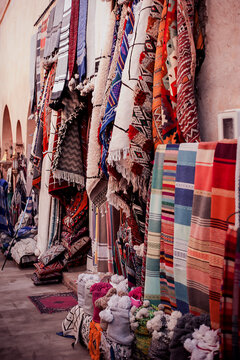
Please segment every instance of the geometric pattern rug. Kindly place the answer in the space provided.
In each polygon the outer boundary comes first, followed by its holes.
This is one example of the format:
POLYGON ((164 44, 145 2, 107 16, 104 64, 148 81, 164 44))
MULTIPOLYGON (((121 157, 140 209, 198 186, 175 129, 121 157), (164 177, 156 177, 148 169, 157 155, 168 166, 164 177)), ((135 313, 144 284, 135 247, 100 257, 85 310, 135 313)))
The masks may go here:
POLYGON ((74 292, 67 292, 65 293, 61 293, 47 294, 36 296, 28 296, 29 298, 41 313, 47 313, 49 314, 57 312, 68 311, 74 306, 77 305, 78 301, 77 302, 77 297, 74 292))

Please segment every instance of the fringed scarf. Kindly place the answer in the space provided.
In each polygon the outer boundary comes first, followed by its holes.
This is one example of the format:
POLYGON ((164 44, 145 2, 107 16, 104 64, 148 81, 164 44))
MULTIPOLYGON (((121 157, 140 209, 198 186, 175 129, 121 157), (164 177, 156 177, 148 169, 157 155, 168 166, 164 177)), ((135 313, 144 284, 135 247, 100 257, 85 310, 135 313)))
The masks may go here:
POLYGON ((199 126, 197 115, 197 110, 194 87, 196 60, 196 53, 193 35, 194 13, 194 0, 179 0, 177 4, 178 43, 178 57, 177 80, 177 92, 178 96, 177 103, 177 120, 183 137, 186 142, 191 142, 200 141, 199 126))
POLYGON ((208 143, 200 143, 197 151, 193 201, 192 210, 191 227, 190 234, 187 257, 187 281, 189 304, 189 311, 195 315, 203 313, 209 313, 209 257, 211 214, 212 177, 214 154, 216 146, 216 142, 210 142, 208 143))
POLYGON ((129 47, 128 35, 132 33, 135 19, 133 12, 133 3, 132 1, 129 3, 128 14, 126 21, 126 26, 124 35, 122 41, 120 50, 120 54, 118 59, 115 78, 112 81, 110 93, 107 105, 105 112, 100 129, 99 136, 100 141, 102 145, 101 167, 106 176, 108 175, 107 171, 106 162, 107 155, 111 134, 110 135, 115 118, 116 112, 115 113, 118 103, 122 82, 122 74, 128 53, 129 47))
POLYGON ((68 60, 69 38, 70 23, 71 13, 71 0, 65 0, 64 4, 64 8, 62 24, 60 36, 59 46, 58 61, 57 65, 55 81, 52 93, 51 99, 55 101, 59 100, 61 96, 62 92, 64 88, 65 82, 67 79, 68 60))
MULTIPOLYGON (((93 96, 93 107, 89 137, 88 157, 87 168, 87 179, 86 188, 89 196, 95 205, 100 206, 102 205, 102 201, 97 201, 99 191, 95 192, 95 197, 92 192, 99 182, 101 177, 101 174, 99 169, 99 165, 101 153, 100 145, 98 141, 98 130, 100 122, 100 108, 102 103, 105 86, 107 79, 109 69, 110 55, 112 40, 113 32, 115 21, 115 15, 112 11, 108 21, 108 31, 102 53, 102 57, 99 66, 98 76, 95 80, 95 86, 93 96)), ((103 193, 103 203, 105 200, 106 186, 101 188, 100 193, 103 193)))
POLYGON ((152 177, 152 182, 150 203, 149 214, 148 237, 146 263, 145 288, 144 291, 144 299, 149 300, 153 304, 159 305, 160 301, 160 248, 161 226, 162 197, 163 168, 164 158, 166 147, 165 145, 161 145, 156 148, 153 170, 152 177))
MULTIPOLYGON (((121 175, 129 181, 131 177, 130 166, 128 158, 129 154, 129 142, 128 131, 131 119, 128 114, 133 112, 134 98, 133 96, 139 73, 139 66, 138 68, 140 54, 144 48, 145 35, 149 13, 151 8, 152 0, 144 0, 136 5, 134 9, 135 22, 132 37, 132 39, 124 68, 122 75, 122 85, 117 108, 112 135, 109 147, 108 162, 111 166, 114 166, 121 175)), ((113 189, 111 189, 111 193, 107 196, 110 203, 113 195, 114 197, 113 189)), ((125 187, 118 190, 127 191, 126 187, 125 187)), ((123 183, 125 186, 126 182, 123 183)))
POLYGON ((209 273, 210 277, 209 290, 209 297, 210 313, 211 327, 214 329, 218 329, 220 325, 220 318, 219 314, 221 290, 222 272, 224 260, 224 253, 227 227, 229 222, 234 224, 234 216, 231 217, 227 223, 228 217, 235 212, 235 180, 236 158, 237 142, 231 140, 227 142, 223 141, 218 143, 215 150, 213 168, 212 194, 211 209, 211 219, 210 240, 209 253, 210 251, 209 264, 209 273))
POLYGON ((77 46, 77 63, 78 67, 79 81, 80 83, 85 79, 86 75, 86 36, 87 16, 87 9, 88 3, 84 0, 80 0, 79 11, 79 16, 77 46))
POLYGON ((76 49, 77 45, 78 31, 79 11, 79 0, 72 0, 71 18, 70 20, 69 41, 69 47, 68 64, 69 80, 73 76, 73 72, 75 63, 76 55, 76 49))
POLYGON ((180 144, 177 163, 175 191, 174 218, 174 252, 173 256, 174 270, 175 294, 176 295, 177 309, 183 314, 188 313, 189 311, 187 287, 186 262, 191 223, 192 209, 195 172, 196 157, 198 145, 197 143, 191 144, 180 144))
POLYGON ((62 114, 63 120, 61 127, 59 130, 58 143, 53 163, 52 169, 53 177, 56 179, 64 180, 83 187, 85 183, 84 171, 82 157, 82 148, 80 138, 81 114, 85 104, 79 102, 78 92, 74 91, 68 94, 68 97, 63 100, 65 107, 62 114))
POLYGON ((130 149, 131 173, 132 182, 134 189, 139 189, 139 196, 145 198, 147 193, 148 183, 151 172, 151 161, 152 139, 152 95, 153 73, 159 24, 162 11, 162 0, 154 0, 148 20, 145 42, 144 51, 141 53, 139 67, 140 74, 138 78, 134 96, 134 103, 132 121, 129 127, 130 149))

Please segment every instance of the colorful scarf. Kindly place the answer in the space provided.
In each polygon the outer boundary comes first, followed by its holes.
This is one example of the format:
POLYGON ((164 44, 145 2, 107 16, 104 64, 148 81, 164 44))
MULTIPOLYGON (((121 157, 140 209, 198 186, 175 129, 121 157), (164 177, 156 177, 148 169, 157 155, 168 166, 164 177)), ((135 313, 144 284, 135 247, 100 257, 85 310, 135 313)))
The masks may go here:
POLYGON ((186 142, 191 142, 200 141, 199 126, 197 115, 197 110, 194 87, 196 60, 195 46, 193 36, 194 12, 194 0, 180 0, 177 4, 178 43, 178 57, 177 80, 177 120, 183 137, 186 142))
POLYGON ((67 79, 68 60, 69 38, 70 23, 71 13, 71 0, 65 0, 64 4, 64 8, 62 24, 60 36, 59 46, 58 61, 57 65, 55 81, 52 93, 51 99, 56 101, 60 99, 62 92, 64 88, 65 82, 67 79))
MULTIPOLYGON (((220 317, 219 313, 221 289, 222 273, 224 258, 224 254, 227 226, 227 220, 229 216, 235 212, 235 179, 236 157, 236 152, 237 144, 232 141, 224 141, 217 144, 214 156, 212 189, 211 216, 210 242, 209 251, 210 255, 209 260, 209 273, 210 277, 209 290, 209 300, 211 327, 214 329, 218 329, 220 324, 220 317)), ((234 215, 229 220, 229 222, 234 223, 234 215)))
POLYGON ((140 196, 144 198, 147 192, 148 182, 151 172, 151 161, 152 139, 152 95, 153 73, 155 58, 158 31, 162 10, 162 0, 154 0, 153 3, 148 20, 144 49, 140 56, 139 71, 140 73, 135 90, 134 105, 133 109, 132 122, 129 127, 130 149, 131 173, 132 181, 134 188, 138 187, 140 196))
POLYGON ((161 225, 162 197, 163 168, 164 158, 166 146, 161 144, 157 149, 155 153, 154 166, 153 168, 151 193, 149 213, 148 238, 147 248, 146 263, 145 287, 144 294, 144 299, 150 300, 154 304, 158 305, 160 302, 160 247, 161 225))
POLYGON ((175 285, 174 282, 173 257, 174 233, 174 210, 175 188, 176 174, 178 151, 179 145, 168 144, 165 151, 163 168, 162 187, 162 199, 161 222, 160 258, 160 290, 161 302, 164 306, 166 311, 171 313, 171 309, 176 309, 175 285))
POLYGON ((221 359, 233 359, 232 354, 233 356, 233 340, 232 336, 233 324, 233 303, 234 281, 235 261, 236 257, 237 237, 237 230, 234 226, 229 225, 226 236, 225 246, 224 263, 223 272, 222 287, 222 291, 220 303, 220 317, 221 339, 221 359))
POLYGON ((80 0, 79 11, 78 35, 77 42, 77 63, 78 67, 79 81, 82 82, 86 76, 86 36, 87 16, 87 7, 88 3, 84 0, 80 0))
POLYGON ((187 281, 189 304, 189 308, 191 313, 198 315, 205 312, 209 314, 209 258, 211 214, 212 175, 214 154, 216 146, 216 142, 210 142, 208 143, 200 143, 197 151, 193 201, 192 210, 191 227, 190 234, 187 257, 187 281))
MULTIPOLYGON (((101 152, 100 145, 98 141, 98 130, 100 122, 100 110, 103 99, 104 92, 108 74, 109 67, 111 46, 114 26, 115 22, 115 17, 114 12, 110 12, 112 13, 108 19, 108 31, 102 53, 102 57, 100 61, 98 75, 95 81, 95 86, 93 96, 93 107, 89 137, 88 159, 87 168, 87 179, 86 188, 89 196, 95 205, 100 206, 102 205, 102 202, 98 202, 96 198, 97 198, 98 190, 94 197, 92 192, 99 182, 101 175, 99 167, 101 152)), ((104 194, 104 202, 106 198, 105 196, 106 192, 106 185, 103 190, 103 187, 99 192, 104 194)))
POLYGON ((95 0, 88 0, 88 10, 87 17, 86 38, 86 50, 87 54, 86 65, 86 75, 88 80, 89 78, 89 82, 94 80, 95 68, 95 31, 93 31, 95 24, 96 9, 97 5, 95 0))
MULTIPOLYGON (((129 142, 128 131, 131 119, 128 114, 133 112, 134 99, 133 95, 139 74, 139 69, 138 65, 139 61, 139 57, 144 48, 144 44, 148 18, 151 8, 152 0, 143 0, 136 5, 134 9, 135 22, 132 35, 132 40, 129 44, 129 49, 122 75, 122 84, 118 104, 116 111, 116 116, 112 133, 112 135, 109 147, 108 162, 111 166, 115 166, 120 174, 129 181, 131 176, 129 165, 127 158, 129 154, 129 142)), ((125 189, 120 189, 124 191, 125 189)))
POLYGON ((116 110, 118 103, 122 82, 122 74, 128 53, 129 47, 128 35, 132 33, 134 25, 135 18, 133 12, 133 2, 131 1, 128 8, 128 15, 126 21, 126 26, 124 35, 122 41, 120 50, 120 54, 118 59, 115 78, 112 81, 110 93, 107 105, 103 119, 100 129, 99 138, 102 145, 101 167, 106 176, 108 175, 107 172, 106 161, 107 155, 110 139, 110 134, 113 124, 115 120, 116 110))
POLYGON ((40 86, 41 84, 41 87, 44 82, 44 76, 45 72, 44 65, 44 51, 46 39, 47 33, 48 17, 42 21, 41 30, 40 50, 40 86))
POLYGON ((187 278, 186 271, 187 273, 186 262, 189 238, 190 234, 192 210, 193 196, 195 173, 195 167, 198 144, 189 144, 180 144, 177 163, 175 191, 175 198, 174 211, 175 215, 174 224, 174 253, 173 257, 174 269, 175 292, 177 304, 177 309, 183 314, 188 313, 189 311, 187 287, 187 278))
POLYGON ((74 68, 76 55, 77 39, 79 34, 78 33, 79 10, 79 0, 72 0, 71 18, 70 20, 69 41, 69 47, 68 64, 69 80, 73 76, 73 72, 74 68))

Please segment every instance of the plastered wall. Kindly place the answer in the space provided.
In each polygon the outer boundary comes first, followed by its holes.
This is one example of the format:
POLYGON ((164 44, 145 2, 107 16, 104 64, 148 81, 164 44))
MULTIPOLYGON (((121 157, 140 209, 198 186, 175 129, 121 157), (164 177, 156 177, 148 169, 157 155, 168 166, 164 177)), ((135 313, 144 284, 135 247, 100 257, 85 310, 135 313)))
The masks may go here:
POLYGON ((201 70, 199 80, 199 115, 201 135, 203 141, 212 141, 217 140, 217 113, 227 109, 240 108, 240 0, 206 0, 207 7, 208 19, 206 30, 206 57, 201 70))

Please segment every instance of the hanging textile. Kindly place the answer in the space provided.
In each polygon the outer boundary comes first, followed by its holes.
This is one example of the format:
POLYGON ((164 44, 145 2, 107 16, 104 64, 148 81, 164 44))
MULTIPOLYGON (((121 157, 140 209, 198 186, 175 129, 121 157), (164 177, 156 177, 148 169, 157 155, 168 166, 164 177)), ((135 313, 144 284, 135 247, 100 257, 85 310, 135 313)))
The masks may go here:
POLYGON ((78 92, 74 91, 68 94, 68 98, 64 98, 62 102, 65 107, 62 113, 63 118, 61 127, 59 130, 58 139, 58 143, 53 162, 52 168, 53 178, 63 180, 73 183, 71 184, 78 184, 83 187, 85 185, 85 181, 82 157, 82 149, 80 139, 79 127, 81 123, 81 114, 85 105, 79 101, 78 92))
POLYGON ((40 81, 40 50, 41 32, 41 26, 38 27, 37 36, 36 54, 36 100, 37 106, 38 106, 40 99, 41 86, 40 81))
POLYGON ((232 329, 233 355, 233 359, 236 360, 239 358, 240 350, 240 230, 238 227, 237 236, 237 243, 236 250, 235 263, 234 274, 233 295, 233 304, 232 325, 232 329))
POLYGON ((108 270, 108 251, 107 230, 107 223, 106 208, 105 204, 100 208, 98 210, 98 218, 97 225, 98 223, 98 228, 97 235, 98 233, 97 242, 97 264, 98 272, 101 272, 106 273, 108 270))
POLYGON ((207 143, 200 143, 198 149, 196 159, 195 177, 193 201, 192 211, 191 226, 187 258, 187 281, 189 304, 189 311, 195 315, 203 313, 209 313, 209 257, 211 214, 211 203, 212 181, 213 162, 216 143, 214 142, 209 142, 207 143))
MULTIPOLYGON (((131 118, 128 113, 132 113, 134 102, 133 94, 139 73, 139 57, 144 47, 145 34, 147 25, 148 17, 151 8, 152 0, 144 0, 137 4, 134 9, 135 22, 132 36, 132 40, 129 44, 129 49, 122 75, 122 84, 118 102, 112 135, 109 147, 108 162, 110 165, 116 167, 117 170, 129 183, 131 175, 129 164, 129 143, 128 130, 131 122, 131 118)), ((126 182, 121 182, 122 186, 118 183, 116 188, 108 186, 108 191, 107 196, 109 203, 116 205, 117 199, 113 199, 115 191, 127 191, 126 182)), ((114 184, 114 180, 108 183, 110 184, 114 184)))
POLYGON ((30 84, 30 112, 33 113, 36 100, 36 90, 35 86, 36 82, 36 55, 37 37, 37 33, 33 35, 32 35, 31 39, 30 58, 30 76, 29 80, 30 84))
POLYGON ((99 182, 101 175, 100 177, 99 163, 101 154, 100 145, 98 141, 98 129, 100 122, 100 109, 103 97, 103 95, 108 74, 110 58, 111 45, 115 20, 115 16, 114 12, 111 12, 110 16, 107 18, 108 30, 106 37, 105 43, 103 47, 102 56, 99 66, 99 74, 95 80, 95 86, 93 96, 93 106, 90 131, 89 136, 88 160, 87 167, 87 180, 86 187, 88 194, 93 203, 100 207, 105 200, 106 186, 100 188, 94 197, 92 192, 99 182), (98 194, 100 195, 100 201, 97 200, 98 194))
POLYGON ((7 198, 8 187, 8 183, 3 179, 0 179, 0 232, 5 232, 10 234, 8 235, 12 235, 12 230, 13 232, 12 226, 10 222, 10 218, 9 213, 7 198))
POLYGON ((110 138, 110 134, 113 124, 115 120, 116 110, 118 103, 122 82, 122 74, 128 53, 129 47, 128 35, 132 33, 135 19, 134 17, 133 2, 131 1, 128 8, 128 15, 127 15, 125 32, 123 37, 120 50, 120 54, 118 59, 115 78, 112 81, 110 93, 107 105, 105 112, 100 129, 99 136, 100 141, 102 146, 101 167, 107 177, 107 172, 106 161, 109 144, 110 138))
POLYGON ((190 142, 200 141, 199 126, 197 114, 197 110, 194 87, 196 60, 196 53, 193 35, 194 13, 194 0, 180 0, 177 4, 178 43, 178 57, 177 80, 177 117, 180 130, 185 141, 190 142))
POLYGON ((88 3, 84 0, 80 0, 79 11, 78 35, 77 44, 77 63, 78 67, 79 81, 80 83, 85 79, 86 75, 86 36, 87 16, 87 9, 88 3))
POLYGON ((40 86, 42 86, 44 82, 44 76, 45 72, 44 65, 44 51, 46 39, 47 34, 48 16, 43 20, 41 26, 41 32, 40 49, 40 86))
POLYGON ((76 50, 78 34, 78 30, 79 12, 79 0, 72 0, 71 17, 70 21, 69 40, 69 48, 68 63, 69 78, 70 80, 73 75, 73 73, 76 56, 76 50))
MULTIPOLYGON (((210 238, 209 251, 210 255, 209 260, 209 272, 210 276, 209 291, 209 301, 210 311, 211 327, 218 330, 220 323, 219 311, 221 288, 222 274, 227 226, 228 226, 227 219, 235 210, 235 179, 236 157, 237 144, 231 140, 226 143, 226 141, 217 144, 214 156, 212 188, 211 215, 211 221, 210 238)), ((234 223, 234 215, 229 220, 229 222, 234 223)))
POLYGON ((140 73, 135 90, 134 99, 134 105, 133 109, 132 122, 129 127, 130 149, 131 172, 132 182, 135 189, 138 188, 139 192, 139 196, 145 198, 147 191, 148 182, 151 172, 151 161, 152 139, 152 95, 153 73, 159 24, 162 12, 162 0, 154 0, 153 3, 148 20, 144 49, 140 56, 139 71, 140 73))
POLYGON ((50 35, 48 36, 51 37, 47 41, 48 45, 44 57, 48 58, 50 57, 54 57, 55 53, 57 52, 59 48, 60 36, 62 25, 64 9, 65 0, 58 0, 55 7, 54 18, 53 24, 50 35))
POLYGON ((40 193, 39 200, 39 206, 38 227, 37 246, 38 252, 34 255, 40 255, 44 253, 47 249, 48 245, 49 233, 50 213, 51 207, 51 201, 52 197, 49 195, 48 188, 49 183, 50 169, 52 157, 52 151, 54 139, 54 130, 56 126, 57 117, 57 113, 53 111, 52 113, 50 134, 48 146, 48 151, 46 155, 43 160, 42 171, 42 177, 40 193))
POLYGON ((188 313, 189 311, 187 287, 187 265, 186 263, 189 238, 190 234, 192 210, 193 196, 195 173, 196 156, 198 147, 198 143, 191 144, 188 143, 184 144, 180 144, 177 162, 176 180, 175 189, 175 197, 174 212, 175 216, 174 221, 174 252, 173 256, 174 270, 175 294, 176 295, 177 309, 183 314, 188 313))
POLYGON ((179 144, 168 144, 165 151, 164 158, 162 181, 162 199, 161 222, 160 258, 160 288, 161 304, 163 304, 166 312, 172 313, 170 311, 176 309, 176 302, 174 278, 173 259, 174 231, 174 210, 175 190, 176 172, 178 152, 179 144))
MULTIPOLYGON (((50 12, 49 17, 47 31, 46 39, 45 43, 43 56, 45 59, 51 55, 50 48, 50 43, 52 32, 54 20, 55 12, 56 7, 53 7, 50 12)), ((46 61, 45 64, 46 66, 46 61)))
POLYGON ((150 300, 154 304, 158 305, 160 302, 160 249, 161 223, 162 197, 163 165, 166 146, 164 145, 160 145, 155 152, 155 156, 152 177, 152 183, 150 203, 149 214, 148 237, 146 263, 145 288, 144 293, 144 299, 150 300))
MULTIPOLYGON (((95 31, 93 31, 95 24, 96 9, 97 5, 95 1, 96 0, 88 0, 87 24, 86 31, 86 50, 87 54, 86 65, 86 76, 90 83, 94 81, 95 65, 95 31)), ((107 19, 107 12, 105 15, 107 19)))
POLYGON ((234 279, 235 261, 236 257, 237 235, 237 229, 231 225, 229 225, 226 236, 225 246, 224 263, 222 283, 222 291, 220 303, 220 317, 221 339, 221 359, 233 359, 233 339, 232 335, 233 317, 233 301, 234 279))
POLYGON ((64 5, 64 9, 61 30, 59 44, 58 62, 57 65, 55 81, 52 93, 51 99, 56 101, 60 99, 62 92, 64 88, 65 82, 67 80, 68 60, 69 38, 70 23, 71 13, 71 0, 65 0, 64 5))

